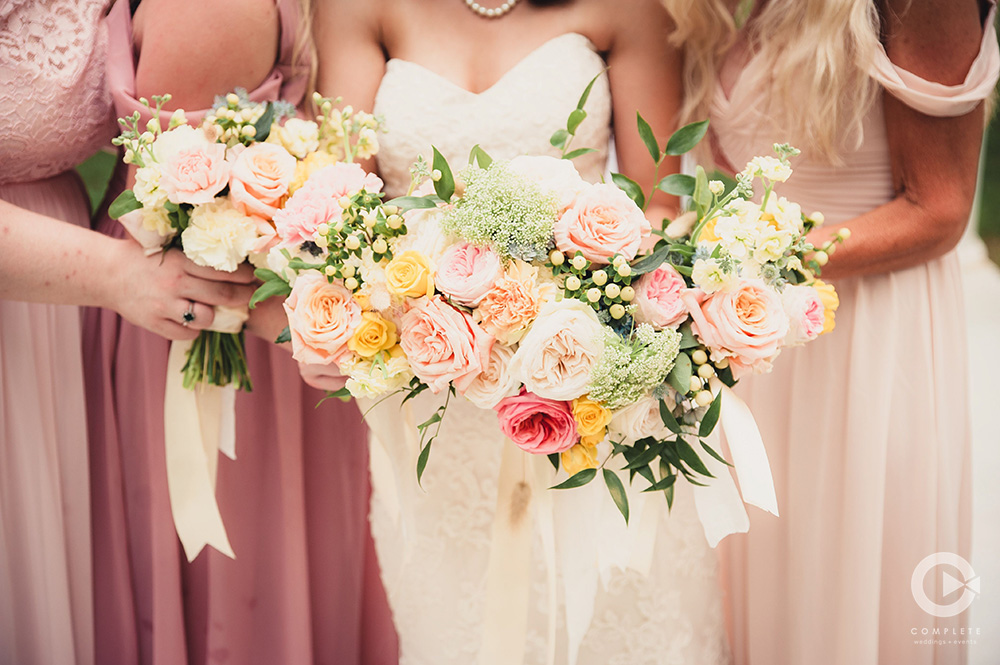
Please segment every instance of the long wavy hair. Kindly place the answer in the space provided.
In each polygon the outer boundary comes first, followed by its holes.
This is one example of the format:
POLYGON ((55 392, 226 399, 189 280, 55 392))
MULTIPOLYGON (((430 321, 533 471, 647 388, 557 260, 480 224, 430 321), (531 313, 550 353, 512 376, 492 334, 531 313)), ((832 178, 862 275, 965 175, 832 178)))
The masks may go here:
POLYGON ((296 41, 293 50, 293 64, 298 67, 304 65, 308 67, 306 94, 303 104, 310 113, 315 112, 312 96, 317 87, 318 61, 318 54, 313 35, 313 20, 314 4, 313 0, 298 0, 300 17, 300 24, 296 41))
POLYGON ((746 83, 764 92, 769 116, 786 131, 791 141, 832 162, 837 162, 846 136, 857 145, 862 139, 862 121, 876 99, 878 87, 868 73, 880 45, 880 14, 874 0, 769 0, 741 29, 737 26, 733 8, 724 0, 662 0, 677 27, 669 39, 684 52, 683 78, 686 92, 681 114, 686 121, 708 117, 710 104, 719 84, 718 75, 724 55, 742 36, 760 65, 743 72, 752 79, 746 83))

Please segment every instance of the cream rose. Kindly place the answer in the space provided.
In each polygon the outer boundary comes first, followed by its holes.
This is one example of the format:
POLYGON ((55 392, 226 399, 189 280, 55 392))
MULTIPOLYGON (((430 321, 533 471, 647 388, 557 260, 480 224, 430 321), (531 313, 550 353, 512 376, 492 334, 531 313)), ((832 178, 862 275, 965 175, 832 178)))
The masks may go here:
POLYGON ((603 350, 603 329, 593 308, 573 298, 545 304, 538 316, 522 340, 511 362, 511 371, 531 392, 548 399, 569 400, 585 394, 590 383, 591 368, 598 362, 603 350))
POLYGON ((633 442, 640 439, 651 436, 659 439, 663 439, 669 436, 669 431, 663 423, 659 413, 659 402, 651 397, 647 397, 614 412, 608 425, 609 432, 614 436, 633 442))
POLYGON ((509 367, 514 351, 511 347, 498 342, 493 344, 487 365, 479 375, 473 380, 465 391, 464 396, 475 405, 483 409, 492 409, 504 398, 518 394, 520 386, 519 381, 509 372, 509 367))
POLYGON ((289 186, 295 173, 296 159, 282 147, 267 143, 256 143, 243 150, 236 159, 232 167, 230 178, 230 197, 235 206, 247 214, 253 214, 271 220, 288 192, 289 186))
POLYGON ((640 208, 618 187, 608 184, 595 184, 578 195, 574 203, 553 226, 556 246, 571 257, 579 250, 590 262, 608 264, 613 255, 622 254, 629 260, 635 258, 643 239, 651 235, 651 227, 640 208))
POLYGON ((510 169, 520 174, 538 185, 541 190, 552 194, 556 197, 560 214, 572 206, 578 195, 584 191, 590 186, 579 174, 572 161, 548 156, 518 156, 508 162, 510 169))
POLYGON ((283 305, 288 317, 294 359, 304 363, 325 365, 342 362, 350 356, 348 343, 362 319, 361 308, 347 289, 336 283, 330 283, 319 272, 309 271, 301 274, 283 305))
POLYGON ((448 304, 439 297, 429 298, 424 297, 411 302, 409 310, 402 317, 400 333, 400 345, 409 361, 414 374, 427 385, 433 394, 447 389, 449 383, 453 383, 458 391, 465 391, 488 364, 493 338, 472 321, 471 317, 448 304))

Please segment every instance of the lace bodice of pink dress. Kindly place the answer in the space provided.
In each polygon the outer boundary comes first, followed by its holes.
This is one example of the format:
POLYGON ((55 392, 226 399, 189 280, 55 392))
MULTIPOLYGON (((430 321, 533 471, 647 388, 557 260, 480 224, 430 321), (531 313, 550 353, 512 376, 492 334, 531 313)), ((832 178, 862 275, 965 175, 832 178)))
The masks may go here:
MULTIPOLYGON (((94 662, 90 523, 86 428, 78 308, 0 300, 0 663, 89 665, 94 662)), ((72 168, 110 140, 115 130, 104 79, 106 37, 101 23, 107 4, 104 0, 7 0, 0 4, 0 200, 76 225, 88 226, 90 209, 87 195, 72 168)))

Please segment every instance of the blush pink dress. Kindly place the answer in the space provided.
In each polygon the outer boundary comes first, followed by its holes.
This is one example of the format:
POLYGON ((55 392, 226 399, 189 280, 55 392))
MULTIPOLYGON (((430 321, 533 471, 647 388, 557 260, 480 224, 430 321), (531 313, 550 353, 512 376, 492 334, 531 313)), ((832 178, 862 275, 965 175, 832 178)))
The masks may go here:
MULTIPOLYGON (((722 545, 735 662, 741 665, 954 665, 966 662, 966 647, 958 643, 927 644, 924 630, 959 630, 968 624, 968 610, 952 618, 938 618, 919 609, 911 589, 911 578, 920 560, 939 551, 969 557, 971 533, 971 456, 962 282, 957 254, 953 251, 924 264, 895 272, 835 281, 841 300, 835 332, 805 347, 784 353, 771 374, 748 378, 738 386, 754 412, 768 450, 778 495, 780 518, 754 511, 750 533, 729 537, 722 545)), ((894 191, 881 97, 865 119, 863 145, 843 152, 844 165, 831 166, 803 151, 790 180, 778 187, 780 194, 802 204, 804 211, 822 210, 833 227, 892 200, 894 191)), ((958 116, 969 112, 994 89, 1000 70, 1000 59, 991 11, 978 56, 963 84, 945 87, 898 68, 881 51, 871 73, 886 94, 930 116, 958 116)), ((722 78, 736 81, 728 94, 719 90, 710 115, 717 145, 724 159, 738 169, 755 155, 771 154, 771 143, 786 140, 765 118, 765 97, 738 75, 759 64, 730 59, 722 78)), ((923 579, 925 593, 942 605, 957 599, 942 587, 942 568, 923 579)))
MULTIPOLYGON (((0 665, 91 665, 94 661, 89 493, 83 371, 80 344, 80 309, 75 307, 0 300, 0 665)), ((100 22, 105 10, 105 0, 4 0, 0 5, 0 200, 85 228, 90 222, 88 195, 72 168, 109 141, 115 130, 104 79, 106 37, 100 22)), ((38 247, 40 266, 59 243, 53 238, 53 247, 38 247)))
MULTIPOLYGON (((356 406, 332 400, 315 409, 323 394, 303 384, 288 351, 247 335, 247 354, 255 390, 237 395, 237 460, 219 459, 217 499, 236 557, 234 561, 209 548, 188 565, 175 532, 168 499, 163 432, 163 404, 168 341, 127 323, 111 311, 89 310, 84 326, 90 429, 95 562, 96 648, 98 663, 157 665, 325 665, 388 664, 397 662, 396 637, 381 584, 367 520, 369 488, 366 431, 356 406)), ((119 116, 141 109, 134 97, 134 59, 128 2, 118 2, 109 16, 108 80, 119 116)), ((299 19, 296 0, 279 0, 281 35, 278 65, 251 96, 258 100, 282 98, 297 103, 305 93, 304 69, 291 66, 299 19)), ((99 230, 121 238, 124 234, 120 224, 106 217, 99 222, 99 230)), ((195 122, 203 113, 187 113, 195 122)))

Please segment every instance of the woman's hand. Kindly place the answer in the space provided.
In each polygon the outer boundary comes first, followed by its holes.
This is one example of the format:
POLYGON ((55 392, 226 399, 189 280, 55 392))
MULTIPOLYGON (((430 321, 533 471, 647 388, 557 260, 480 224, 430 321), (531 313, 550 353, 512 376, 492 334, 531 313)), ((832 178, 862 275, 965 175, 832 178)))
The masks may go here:
POLYGON ((147 257, 139 245, 130 239, 117 241, 117 279, 109 280, 105 287, 105 301, 130 322, 171 340, 189 340, 195 338, 200 331, 211 326, 214 318, 213 306, 243 307, 247 305, 254 289, 252 270, 245 264, 232 274, 196 265, 176 249, 147 257), (184 325, 184 314, 190 311, 194 318, 184 325))
MULTIPOLYGON (((282 305, 284 298, 272 297, 257 304, 250 312, 250 317, 246 324, 247 331, 269 343, 274 343, 288 324, 287 316, 282 305)), ((290 347, 290 343, 286 343, 281 346, 290 347)))
POLYGON ((347 378, 340 373, 335 364, 325 365, 308 364, 300 362, 299 365, 300 374, 304 382, 311 387, 321 390, 330 391, 335 391, 339 390, 345 386, 347 378))

